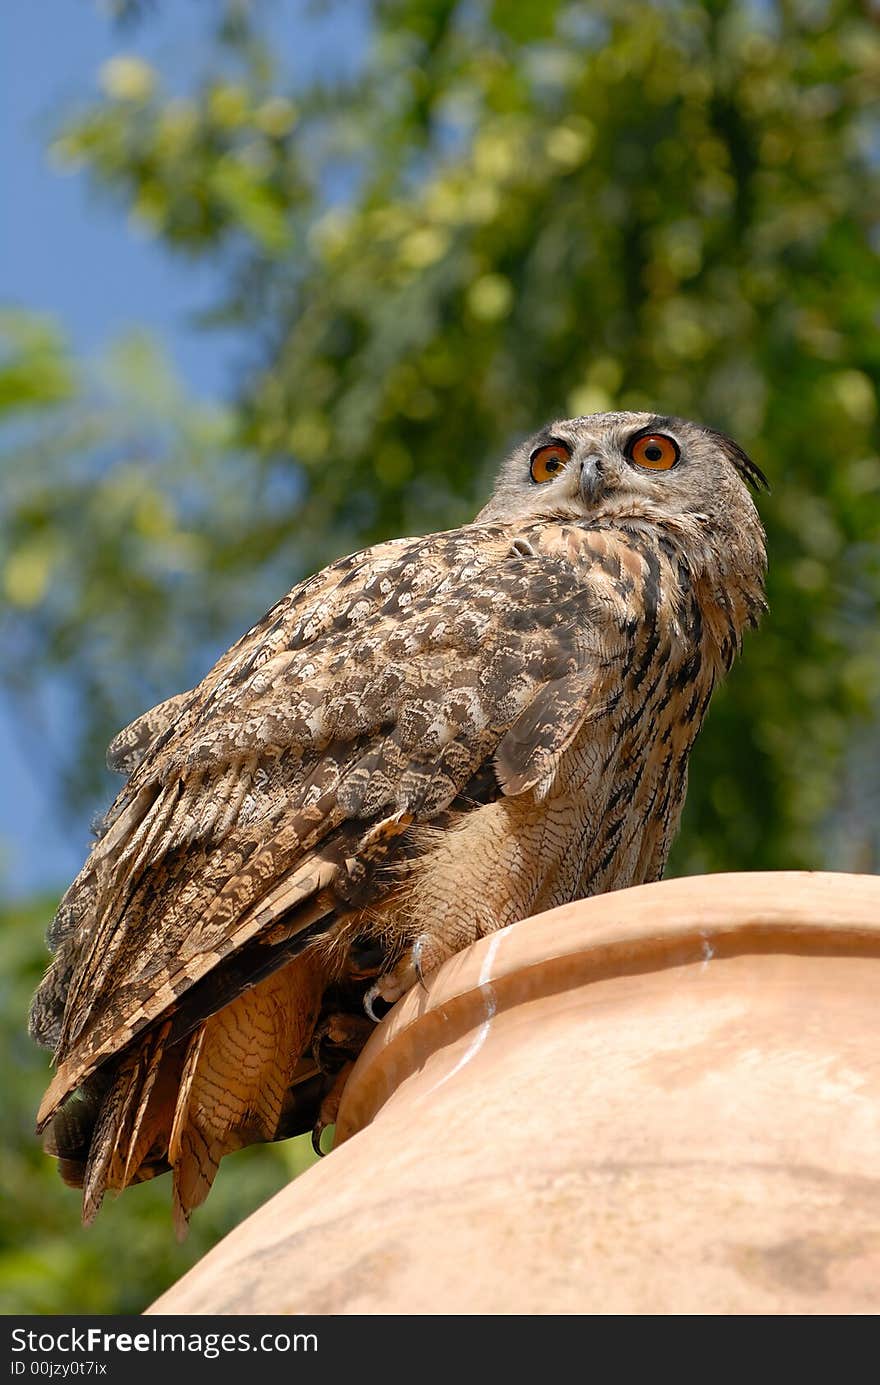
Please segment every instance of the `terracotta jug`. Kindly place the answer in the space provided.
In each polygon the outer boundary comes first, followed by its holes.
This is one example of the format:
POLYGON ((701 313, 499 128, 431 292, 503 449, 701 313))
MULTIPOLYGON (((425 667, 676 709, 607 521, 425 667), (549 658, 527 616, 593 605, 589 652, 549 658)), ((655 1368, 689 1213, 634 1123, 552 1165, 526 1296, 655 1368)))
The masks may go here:
POLYGON ((581 1314, 875 1313, 880 1301, 880 877, 769 872, 676 879, 577 902, 506 928, 472 946, 403 998, 370 1039, 348 1082, 331 1156, 302 1175, 223 1241, 149 1310, 156 1313, 581 1314))

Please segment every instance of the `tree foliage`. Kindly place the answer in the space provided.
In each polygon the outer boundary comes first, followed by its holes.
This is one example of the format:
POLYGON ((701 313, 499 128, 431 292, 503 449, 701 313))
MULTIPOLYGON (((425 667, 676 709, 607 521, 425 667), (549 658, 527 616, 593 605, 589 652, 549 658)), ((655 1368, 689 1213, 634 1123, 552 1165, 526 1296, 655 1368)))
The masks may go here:
MULTIPOLYGON (((675 866, 679 871, 835 865, 875 870, 880 850, 877 817, 860 810, 878 776, 880 462, 877 449, 878 119, 880 32, 858 0, 374 0, 369 48, 348 76, 293 85, 274 56, 262 7, 232 0, 205 11, 207 60, 186 91, 169 90, 162 73, 122 52, 103 72, 101 97, 67 113, 54 149, 176 253, 223 265, 229 290, 205 323, 237 327, 245 365, 224 408, 195 407, 140 339, 122 347, 110 378, 86 380, 48 324, 9 320, 0 374, 11 495, 3 522, 4 580, 11 613, 2 636, 29 657, 3 660, 15 693, 28 700, 48 673, 62 674, 81 711, 68 765, 74 783, 89 783, 97 745, 151 699, 174 691, 304 571, 374 538, 444 527, 471 516, 505 447, 549 418, 616 407, 653 408, 699 418, 736 436, 771 478, 774 494, 760 505, 770 534, 770 615, 714 707, 693 759, 690 796, 675 866)), ((122 0, 124 15, 149 25, 148 7, 122 0)))

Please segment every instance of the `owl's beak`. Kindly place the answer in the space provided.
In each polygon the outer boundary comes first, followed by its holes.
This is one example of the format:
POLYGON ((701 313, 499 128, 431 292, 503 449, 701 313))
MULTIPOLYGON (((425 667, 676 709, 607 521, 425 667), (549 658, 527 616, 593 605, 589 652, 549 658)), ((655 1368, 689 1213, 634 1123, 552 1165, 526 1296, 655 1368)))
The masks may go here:
POLYGON ((605 488, 605 469, 601 458, 594 456, 589 456, 581 463, 580 488, 581 496, 586 504, 594 504, 605 488))

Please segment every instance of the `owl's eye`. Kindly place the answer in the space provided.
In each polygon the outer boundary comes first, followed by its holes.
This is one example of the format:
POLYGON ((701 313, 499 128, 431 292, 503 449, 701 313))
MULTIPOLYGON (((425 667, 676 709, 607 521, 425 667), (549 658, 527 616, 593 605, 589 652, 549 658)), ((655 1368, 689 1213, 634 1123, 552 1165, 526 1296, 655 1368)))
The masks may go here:
POLYGON ((667 435, 657 433, 639 436, 628 446, 626 454, 629 460, 641 467, 654 470, 670 470, 679 459, 680 451, 677 443, 667 435))
POLYGON ((564 469, 571 457, 571 451, 567 445, 560 443, 552 443, 539 448, 532 456, 530 466, 530 474, 533 482, 540 484, 551 480, 564 469))

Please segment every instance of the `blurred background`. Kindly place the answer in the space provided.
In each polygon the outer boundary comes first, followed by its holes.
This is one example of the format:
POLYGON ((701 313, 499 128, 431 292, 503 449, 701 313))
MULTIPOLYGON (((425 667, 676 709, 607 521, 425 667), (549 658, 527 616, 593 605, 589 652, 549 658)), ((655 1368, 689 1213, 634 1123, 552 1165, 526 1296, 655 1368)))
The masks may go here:
POLYGON ((447 527, 472 517, 507 446, 551 418, 620 407, 687 414, 732 433, 770 477, 774 492, 760 503, 770 537, 769 615, 714 705, 692 760, 690 797, 670 873, 807 867, 875 872, 880 864, 880 467, 877 424, 880 284, 880 10, 868 0, 121 0, 58 0, 50 7, 9 0, 0 17, 3 171, 0 344, 1 836, 4 1173, 0 1238, 0 1308, 7 1313, 139 1311, 225 1232, 312 1158, 300 1140, 228 1158, 185 1246, 174 1244, 166 1179, 130 1190, 83 1233, 75 1193, 63 1187, 32 1133, 48 1060, 25 1036, 26 1005, 46 961, 43 933, 86 848, 90 818, 115 792, 102 757, 111 734, 147 706, 197 680, 218 654, 301 575, 374 539, 447 527))

